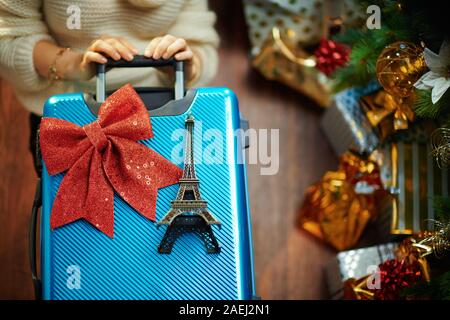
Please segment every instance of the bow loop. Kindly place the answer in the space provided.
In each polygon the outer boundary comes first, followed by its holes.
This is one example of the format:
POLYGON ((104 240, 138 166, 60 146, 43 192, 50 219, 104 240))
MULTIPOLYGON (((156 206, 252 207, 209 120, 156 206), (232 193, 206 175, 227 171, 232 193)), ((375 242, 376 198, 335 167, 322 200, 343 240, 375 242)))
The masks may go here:
POLYGON ((45 161, 46 167, 50 175, 53 175, 65 171, 74 165, 74 164, 80 157, 80 155, 85 153, 92 145, 86 138, 86 134, 82 128, 70 122, 60 119, 46 118, 44 117, 41 122, 40 127, 40 132, 39 136, 41 151, 45 161))
POLYGON ((153 134, 150 119, 145 105, 131 85, 127 84, 109 97, 103 104, 101 109, 99 109, 98 120, 106 135, 112 135, 128 139, 135 141, 153 138, 153 134))
POLYGON ((44 117, 40 130, 41 151, 48 171, 51 175, 61 172, 67 171, 62 181, 53 205, 51 217, 51 227, 56 228, 80 219, 84 219, 111 238, 114 233, 114 191, 135 210, 151 220, 155 220, 156 201, 158 189, 177 183, 183 174, 181 169, 156 152, 136 141, 153 137, 150 119, 144 104, 131 85, 126 85, 115 92, 100 106, 98 120, 81 127, 64 120, 44 117))

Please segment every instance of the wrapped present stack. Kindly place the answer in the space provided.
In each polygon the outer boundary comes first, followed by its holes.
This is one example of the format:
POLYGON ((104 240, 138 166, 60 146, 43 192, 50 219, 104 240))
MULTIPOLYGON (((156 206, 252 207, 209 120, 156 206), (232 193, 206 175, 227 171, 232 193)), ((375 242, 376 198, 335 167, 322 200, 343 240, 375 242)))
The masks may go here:
POLYGON ((337 93, 333 98, 329 108, 324 114, 321 121, 321 126, 336 154, 338 155, 342 154, 348 150, 356 152, 358 154, 369 154, 375 150, 379 144, 379 138, 374 129, 365 115, 360 105, 360 98, 379 89, 379 85, 376 81, 372 81, 367 87, 354 87, 337 93))
POLYGON ((395 250, 399 244, 396 243, 386 243, 381 245, 339 252, 325 267, 325 274, 328 291, 331 299, 340 299, 344 298, 344 286, 346 282, 351 281, 351 279, 359 279, 364 277, 369 273, 372 266, 377 266, 385 261, 390 260, 395 258, 395 250))
POLYGON ((377 299, 381 300, 427 298, 449 299, 450 267, 446 261, 450 252, 450 204, 448 167, 450 163, 450 97, 448 74, 450 67, 450 44, 444 32, 435 27, 436 21, 429 20, 424 8, 412 2, 400 1, 392 2, 374 1, 383 11, 383 30, 355 27, 345 28, 340 32, 330 36, 331 40, 347 46, 351 51, 348 61, 328 75, 333 90, 328 107, 324 112, 320 125, 333 150, 341 159, 337 170, 324 173, 323 178, 307 190, 299 214, 299 226, 339 252, 326 269, 330 297, 352 299, 377 299), (433 31, 424 33, 424 26, 433 31), (369 243, 376 246, 364 247, 369 243), (367 241, 369 233, 372 238, 367 241))
POLYGON ((330 104, 332 82, 329 76, 334 70, 347 62, 349 51, 348 47, 329 39, 330 32, 337 32, 341 27, 363 24, 363 13, 353 0, 344 0, 244 0, 244 8, 251 47, 252 64, 267 80, 275 80, 296 90, 310 98, 322 107, 326 107, 330 104))

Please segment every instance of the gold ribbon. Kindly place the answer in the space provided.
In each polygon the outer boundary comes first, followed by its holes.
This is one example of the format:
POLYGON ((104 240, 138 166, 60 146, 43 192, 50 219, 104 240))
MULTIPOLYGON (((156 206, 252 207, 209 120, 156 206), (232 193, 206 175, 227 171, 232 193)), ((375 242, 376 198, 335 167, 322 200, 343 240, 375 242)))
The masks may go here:
POLYGON ((399 230, 397 226, 399 222, 399 211, 398 196, 397 191, 399 187, 398 174, 398 148, 396 143, 392 143, 390 147, 391 171, 391 185, 387 186, 394 192, 389 195, 391 202, 392 206, 391 231, 392 234, 411 234, 414 232, 410 229, 406 230, 399 230))
MULTIPOLYGON (((412 122, 414 120, 415 116, 414 112, 412 108, 414 101, 414 95, 403 98, 395 97, 389 94, 386 91, 382 90, 374 95, 365 96, 361 99, 366 110, 366 115, 372 126, 376 127, 380 125, 384 119, 392 115, 391 125, 395 131, 409 128, 408 127, 408 122, 412 122)), ((386 134, 382 135, 386 137, 386 134)))
POLYGON ((272 30, 272 36, 275 43, 279 49, 282 54, 290 61, 300 66, 311 67, 315 67, 316 65, 315 57, 313 56, 306 58, 299 57, 293 52, 291 50, 284 42, 281 37, 281 33, 279 29, 280 28, 274 27, 272 30))
POLYGON ((422 241, 418 242, 415 238, 411 237, 401 242, 399 246, 396 251, 396 255, 399 260, 405 260, 406 263, 411 264, 417 261, 420 267, 423 279, 428 282, 430 281, 430 268, 426 257, 433 252, 433 249, 424 242, 422 241))
POLYGON ((415 245, 422 250, 422 256, 424 257, 428 255, 433 254, 438 258, 440 258, 446 254, 450 253, 450 222, 444 223, 436 220, 432 220, 434 223, 437 231, 428 231, 423 235, 421 235, 420 241, 415 245))
POLYGON ((374 292, 367 288, 367 281, 370 275, 368 275, 357 279, 351 278, 345 281, 344 286, 344 299, 349 300, 373 300, 375 295, 374 292))
POLYGON ((434 254, 438 259, 445 253, 450 252, 450 223, 443 223, 438 221, 434 221, 438 231, 425 231, 418 234, 413 237, 408 238, 401 242, 396 251, 396 255, 398 259, 402 259, 411 264, 416 261, 419 263, 424 280, 428 282, 430 281, 430 267, 427 260, 427 256, 434 254))

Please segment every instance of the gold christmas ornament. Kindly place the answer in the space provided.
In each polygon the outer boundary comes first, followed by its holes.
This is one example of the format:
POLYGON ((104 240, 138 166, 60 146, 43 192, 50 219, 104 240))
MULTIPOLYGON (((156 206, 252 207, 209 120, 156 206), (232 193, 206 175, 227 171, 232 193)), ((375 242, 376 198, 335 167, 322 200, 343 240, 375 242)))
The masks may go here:
POLYGON ((426 71, 426 66, 423 54, 423 49, 419 46, 409 42, 401 41, 389 45, 383 50, 377 60, 376 67, 376 73, 378 81, 389 94, 398 97, 406 97, 412 95, 414 88, 414 84, 422 75, 426 71))

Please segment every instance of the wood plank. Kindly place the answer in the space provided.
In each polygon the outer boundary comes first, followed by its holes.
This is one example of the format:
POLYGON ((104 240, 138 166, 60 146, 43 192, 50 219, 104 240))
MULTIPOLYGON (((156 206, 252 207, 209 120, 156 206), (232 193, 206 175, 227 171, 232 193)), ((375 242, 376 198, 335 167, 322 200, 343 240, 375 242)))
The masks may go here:
POLYGON ((1 174, 0 185, 0 299, 30 299, 33 295, 30 271, 28 260, 28 221, 33 199, 36 177, 34 171, 31 154, 28 150, 29 129, 28 118, 28 112, 20 106, 14 95, 10 86, 4 81, 0 81, 0 170, 1 174))

